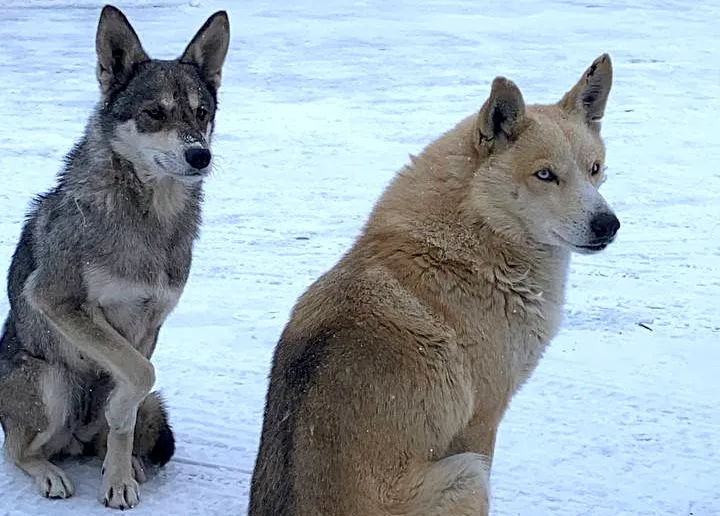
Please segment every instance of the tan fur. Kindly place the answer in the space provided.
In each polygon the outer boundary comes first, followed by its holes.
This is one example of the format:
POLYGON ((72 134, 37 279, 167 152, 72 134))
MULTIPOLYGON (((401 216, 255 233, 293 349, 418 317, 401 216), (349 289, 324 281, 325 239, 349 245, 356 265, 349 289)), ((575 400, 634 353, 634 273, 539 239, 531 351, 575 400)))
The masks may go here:
POLYGON ((478 114, 467 118, 412 159, 382 195, 355 246, 299 299, 276 350, 268 394, 261 444, 253 477, 250 516, 451 515, 488 515, 489 497, 488 477, 498 427, 513 395, 529 377, 560 324, 570 251, 592 252, 611 242, 617 227, 611 227, 601 247, 590 227, 600 213, 617 222, 597 189, 602 180, 603 147, 598 120, 610 89, 612 70, 608 55, 598 59, 559 105, 526 107, 519 88, 505 78, 495 79, 490 96, 478 114), (533 174, 544 168, 552 169, 559 182, 543 181, 533 174))

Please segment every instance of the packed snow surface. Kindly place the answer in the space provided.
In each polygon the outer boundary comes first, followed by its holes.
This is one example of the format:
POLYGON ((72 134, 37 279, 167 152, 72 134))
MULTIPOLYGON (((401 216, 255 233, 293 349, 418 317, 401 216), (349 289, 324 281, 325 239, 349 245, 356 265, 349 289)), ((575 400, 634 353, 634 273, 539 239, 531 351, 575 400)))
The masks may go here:
MULTIPOLYGON (((178 442, 177 458, 145 484, 135 515, 243 515, 258 441, 271 353, 295 299, 348 248, 384 187, 407 158, 481 105, 496 74, 514 79, 529 102, 553 102, 570 87, 598 54, 610 52, 616 73, 603 131, 608 148, 608 181, 602 190, 623 223, 617 241, 601 255, 573 258, 564 325, 531 379, 514 400, 500 428, 492 476, 494 515, 543 516, 720 515, 720 310, 720 156, 718 110, 720 106, 720 3, 671 0, 435 1, 385 0, 213 1, 117 1, 133 23, 151 56, 175 58, 211 12, 228 9, 233 39, 223 78, 215 140, 216 172, 207 182, 204 223, 190 279, 181 302, 165 324, 155 358, 159 386, 167 397, 178 442)), ((98 94, 95 78, 94 36, 102 1, 4 0, 0 5, 0 165, 0 270, 7 270, 30 197, 51 187, 64 155, 80 136, 98 94)), ((78 487, 74 498, 60 501, 42 500, 29 478, 0 458, 0 516, 102 514, 98 460, 73 460, 62 463, 78 487)))

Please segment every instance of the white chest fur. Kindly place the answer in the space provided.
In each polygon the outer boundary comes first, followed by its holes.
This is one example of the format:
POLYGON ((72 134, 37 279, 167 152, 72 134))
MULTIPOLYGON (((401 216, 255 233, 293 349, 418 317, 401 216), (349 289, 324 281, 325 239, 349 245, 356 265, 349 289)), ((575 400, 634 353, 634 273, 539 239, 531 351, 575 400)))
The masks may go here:
POLYGON ((182 288, 169 286, 167 275, 163 273, 151 282, 133 280, 114 274, 105 268, 90 265, 86 268, 84 273, 88 302, 99 305, 110 323, 134 345, 138 345, 158 328, 176 305, 182 292, 182 288))

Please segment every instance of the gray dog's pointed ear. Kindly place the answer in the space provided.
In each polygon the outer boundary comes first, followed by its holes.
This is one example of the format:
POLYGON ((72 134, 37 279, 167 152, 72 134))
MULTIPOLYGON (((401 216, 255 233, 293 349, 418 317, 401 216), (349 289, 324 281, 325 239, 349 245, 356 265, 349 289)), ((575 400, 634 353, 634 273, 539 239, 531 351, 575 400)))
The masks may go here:
POLYGON ((226 11, 218 11, 211 16, 199 30, 185 50, 180 59, 182 63, 194 64, 200 70, 203 80, 216 92, 221 83, 222 68, 228 50, 230 35, 229 20, 226 11))
POLYGON ((144 50, 136 33, 122 12, 113 6, 106 4, 101 13, 96 34, 97 76, 103 95, 107 94, 114 86, 126 84, 132 74, 134 67, 139 63, 150 59, 144 50))
POLYGON ((575 86, 563 96, 558 105, 568 113, 578 113, 582 114, 587 124, 595 130, 600 130, 600 122, 603 117, 612 84, 613 76, 612 63, 609 54, 603 54, 597 58, 585 72, 575 86))
POLYGON ((474 130, 474 142, 479 151, 482 148, 498 150, 504 146, 516 136, 520 129, 525 116, 525 105, 523 97, 517 85, 509 79, 502 77, 496 77, 492 83, 490 96, 483 105, 477 117, 474 130))

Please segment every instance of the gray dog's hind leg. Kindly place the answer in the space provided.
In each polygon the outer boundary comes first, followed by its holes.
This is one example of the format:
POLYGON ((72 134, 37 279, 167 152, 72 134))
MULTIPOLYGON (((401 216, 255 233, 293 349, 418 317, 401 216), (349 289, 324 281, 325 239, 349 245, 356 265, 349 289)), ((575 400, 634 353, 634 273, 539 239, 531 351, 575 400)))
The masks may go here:
POLYGON ((49 461, 49 457, 70 438, 65 428, 70 401, 70 390, 61 370, 51 366, 45 361, 21 353, 10 362, 4 358, 4 373, 0 379, 0 417, 5 435, 4 449, 8 459, 33 478, 41 494, 50 498, 66 498, 74 495, 74 486, 63 470, 49 461))

